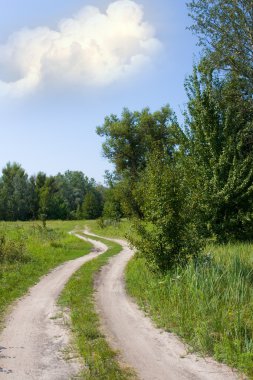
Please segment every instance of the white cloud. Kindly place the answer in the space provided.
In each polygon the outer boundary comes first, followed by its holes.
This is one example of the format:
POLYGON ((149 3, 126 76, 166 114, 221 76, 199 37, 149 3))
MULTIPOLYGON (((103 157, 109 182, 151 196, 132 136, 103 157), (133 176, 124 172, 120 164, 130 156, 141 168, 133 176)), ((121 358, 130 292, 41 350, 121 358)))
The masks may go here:
POLYGON ((61 20, 58 24, 56 31, 46 27, 38 27, 34 29, 21 29, 10 36, 6 44, 0 45, 0 95, 7 95, 22 96, 33 91, 44 83, 55 82, 86 86, 104 86, 137 72, 150 61, 152 57, 161 48, 161 43, 156 39, 153 27, 143 20, 143 8, 135 2, 130 0, 118 0, 110 4, 104 14, 98 8, 91 6, 86 6, 71 18, 61 20))

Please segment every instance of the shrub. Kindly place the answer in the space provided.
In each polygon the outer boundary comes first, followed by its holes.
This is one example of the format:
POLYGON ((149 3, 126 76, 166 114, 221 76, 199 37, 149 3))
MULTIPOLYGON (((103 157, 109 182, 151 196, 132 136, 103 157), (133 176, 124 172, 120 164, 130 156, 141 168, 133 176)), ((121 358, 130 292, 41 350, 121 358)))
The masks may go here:
POLYGON ((200 238, 198 221, 197 216, 197 210, 194 203, 194 197, 187 184, 187 176, 179 160, 175 160, 169 157, 163 157, 156 153, 150 157, 149 162, 140 182, 137 195, 141 209, 143 213, 143 220, 137 219, 134 224, 134 229, 136 233, 129 239, 133 244, 149 261, 161 270, 166 270, 176 264, 185 263, 191 257, 196 256, 202 247, 202 239, 200 238))
POLYGON ((18 237, 15 239, 11 239, 7 237, 5 233, 1 232, 0 237, 0 262, 10 262, 21 261, 25 261, 28 259, 25 241, 23 237, 18 237))

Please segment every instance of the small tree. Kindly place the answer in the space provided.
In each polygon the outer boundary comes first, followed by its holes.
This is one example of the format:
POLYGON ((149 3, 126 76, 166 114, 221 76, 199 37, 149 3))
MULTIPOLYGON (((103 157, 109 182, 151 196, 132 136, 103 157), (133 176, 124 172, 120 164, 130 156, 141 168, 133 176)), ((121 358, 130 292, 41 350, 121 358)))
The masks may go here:
POLYGON ((176 264, 185 262, 189 258, 198 254, 202 245, 201 239, 199 238, 197 218, 197 211, 194 207, 194 197, 187 183, 187 174, 181 161, 157 151, 150 156, 147 167, 139 184, 139 191, 138 195, 140 206, 144 216, 144 220, 135 220, 135 228, 136 234, 129 238, 133 244, 146 258, 161 270, 165 270, 176 264))

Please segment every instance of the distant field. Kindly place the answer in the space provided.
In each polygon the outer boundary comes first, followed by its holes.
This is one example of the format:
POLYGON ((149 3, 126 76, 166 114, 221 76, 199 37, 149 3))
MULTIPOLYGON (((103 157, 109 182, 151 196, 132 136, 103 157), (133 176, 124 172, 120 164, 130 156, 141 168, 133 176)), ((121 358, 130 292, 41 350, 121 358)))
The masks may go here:
POLYGON ((91 245, 70 235, 66 232, 73 230, 77 224, 76 220, 67 222, 57 221, 47 223, 47 229, 43 229, 40 222, 7 222, 0 222, 0 319, 1 321, 9 305, 15 300, 26 293, 29 288, 37 282, 39 278, 53 268, 65 261, 76 258, 88 253, 91 249, 91 245))
POLYGON ((102 228, 98 220, 89 220, 82 223, 92 232, 98 235, 105 236, 103 237, 120 238, 126 238, 126 235, 130 233, 131 231, 131 222, 126 219, 124 219, 119 223, 115 223, 109 224, 102 228))

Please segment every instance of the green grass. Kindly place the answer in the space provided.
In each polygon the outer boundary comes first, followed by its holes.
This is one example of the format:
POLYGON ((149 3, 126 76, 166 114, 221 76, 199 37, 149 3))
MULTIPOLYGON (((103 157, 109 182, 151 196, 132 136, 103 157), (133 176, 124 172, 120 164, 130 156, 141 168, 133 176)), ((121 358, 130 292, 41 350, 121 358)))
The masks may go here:
POLYGON ((205 355, 212 355, 216 360, 224 362, 239 369, 253 379, 253 244, 235 244, 231 245, 208 247, 209 254, 204 255, 198 262, 191 262, 185 267, 172 270, 165 275, 152 272, 144 258, 136 257, 127 265, 126 278, 128 292, 134 297, 142 308, 149 313, 159 327, 174 332, 183 338, 196 351, 205 355))
POLYGON ((93 290, 93 285, 94 277, 101 267, 106 264, 109 258, 121 251, 121 245, 101 239, 97 239, 108 245, 108 250, 102 255, 86 264, 74 274, 61 295, 59 302, 62 307, 68 307, 71 311, 71 323, 78 349, 85 363, 86 370, 80 375, 87 380, 122 380, 131 379, 135 376, 129 370, 121 368, 117 361, 117 355, 109 346, 99 328, 100 326, 99 320, 94 308, 93 290))
POLYGON ((0 222, 0 237, 5 236, 6 244, 5 251, 8 251, 8 255, 0 261, 0 321, 2 321, 6 311, 11 303, 26 293, 28 289, 38 281, 41 276, 47 273, 53 268, 66 261, 72 259, 82 256, 90 251, 91 245, 66 233, 71 230, 76 226, 77 222, 51 222, 47 224, 47 230, 43 230, 40 223, 33 223, 29 222, 19 223, 10 223, 0 222), (21 250, 23 255, 18 255, 21 250))
POLYGON ((118 223, 107 225, 105 226, 107 227, 101 228, 101 227, 98 220, 92 220, 86 221, 84 222, 85 226, 89 228, 92 232, 98 235, 99 235, 112 238, 125 238, 127 234, 131 232, 131 222, 125 219, 118 223))

